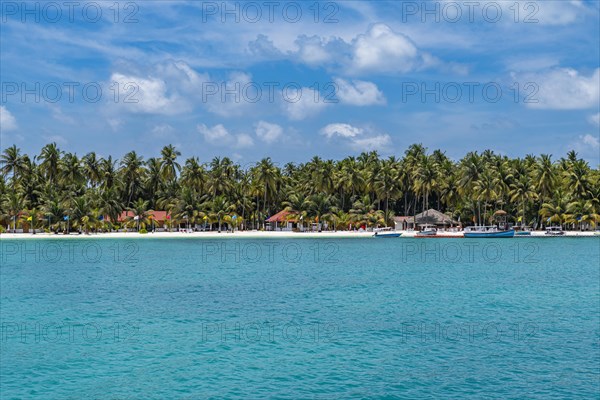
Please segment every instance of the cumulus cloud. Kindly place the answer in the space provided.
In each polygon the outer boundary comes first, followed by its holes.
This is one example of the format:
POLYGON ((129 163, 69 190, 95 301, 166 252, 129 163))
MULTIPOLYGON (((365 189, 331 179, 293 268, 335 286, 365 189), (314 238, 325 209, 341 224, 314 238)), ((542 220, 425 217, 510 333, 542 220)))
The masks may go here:
POLYGON ((177 93, 169 93, 166 82, 160 78, 129 75, 117 72, 111 75, 111 81, 112 85, 118 85, 119 93, 118 104, 122 105, 131 111, 136 113, 157 114, 171 115, 181 113, 189 110, 189 107, 177 93))
POLYGON ((0 106, 0 129, 4 132, 5 132, 17 129, 17 124, 16 120, 12 114, 4 106, 0 106))
POLYGON ((288 117, 292 120, 303 120, 316 115, 326 108, 329 103, 327 103, 325 98, 318 92, 311 88, 305 87, 300 89, 288 88, 283 95, 283 108, 288 117))
POLYGON ((276 49, 272 42, 264 35, 259 35, 255 41, 249 42, 250 52, 265 57, 281 58, 286 56, 293 61, 299 61, 310 66, 324 66, 353 75, 376 72, 385 73, 402 73, 435 65, 439 65, 440 61, 429 54, 418 49, 411 39, 402 33, 396 32, 386 24, 379 23, 371 26, 363 33, 357 35, 348 41, 334 36, 329 37, 300 35, 294 40, 295 50, 283 51, 276 49))
POLYGON ((359 106, 376 105, 386 104, 386 100, 383 94, 374 83, 370 82, 357 80, 349 81, 340 78, 336 78, 334 81, 337 89, 336 94, 341 103, 359 106))
POLYGON ((353 47, 353 54, 352 63, 354 67, 360 70, 370 70, 393 71, 406 72, 412 70, 418 65, 419 59, 418 60, 419 53, 416 47, 408 37, 402 34, 394 32, 389 26, 382 24, 375 24, 364 34, 360 35, 354 40, 353 47))
POLYGON ((230 133, 222 124, 218 124, 212 127, 209 127, 204 124, 199 124, 197 127, 197 131, 202 134, 206 142, 218 146, 232 146, 238 148, 243 148, 250 147, 255 143, 250 135, 244 133, 236 135, 230 133))
POLYGON ((600 126, 600 113, 598 113, 588 117, 588 122, 596 126, 600 126))
POLYGON ((337 136, 345 138, 353 138, 363 133, 363 129, 355 127, 351 125, 343 123, 334 123, 326 126, 321 130, 321 134, 325 136, 329 139, 337 136))
POLYGON ((334 123, 326 126, 321 129, 320 133, 328 139, 331 140, 337 138, 343 142, 348 146, 355 151, 370 151, 374 150, 385 151, 389 149, 392 144, 391 137, 386 134, 377 134, 365 135, 366 131, 362 128, 343 123, 334 123))
POLYGON ((526 83, 534 83, 538 93, 528 92, 531 101, 526 103, 527 107, 542 109, 583 109, 597 107, 600 101, 600 89, 598 83, 600 80, 600 69, 597 69, 588 76, 584 75, 573 69, 561 68, 537 74, 526 74, 521 76, 513 74, 513 78, 522 83, 522 87, 526 83))
POLYGON ((257 137, 264 142, 270 144, 275 142, 281 138, 283 133, 283 128, 276 124, 270 123, 263 121, 259 121, 256 126, 255 132, 257 137))

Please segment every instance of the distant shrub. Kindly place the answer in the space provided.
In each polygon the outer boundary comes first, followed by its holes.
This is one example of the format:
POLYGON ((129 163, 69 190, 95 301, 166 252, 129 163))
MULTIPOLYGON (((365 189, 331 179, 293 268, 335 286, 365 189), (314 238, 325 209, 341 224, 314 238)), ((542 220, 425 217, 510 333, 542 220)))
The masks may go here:
POLYGON ((149 232, 144 228, 143 228, 139 230, 139 233, 142 234, 146 234, 149 232))
POLYGON ((6 231, 4 227, 5 226, 0 225, 0 233, 5 233, 6 231))

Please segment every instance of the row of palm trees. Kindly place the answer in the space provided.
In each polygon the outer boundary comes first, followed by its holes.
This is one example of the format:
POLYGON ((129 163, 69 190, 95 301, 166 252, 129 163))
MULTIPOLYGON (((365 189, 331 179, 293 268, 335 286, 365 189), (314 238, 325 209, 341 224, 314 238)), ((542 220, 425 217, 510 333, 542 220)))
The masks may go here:
POLYGON ((572 151, 558 161, 545 154, 512 159, 487 150, 481 153, 469 152, 461 160, 453 161, 438 149, 430 153, 420 144, 410 145, 401 158, 394 157, 382 158, 374 151, 336 161, 314 157, 306 163, 277 165, 268 157, 245 168, 226 157, 201 162, 196 156, 182 162, 179 151, 171 145, 165 146, 159 156, 145 159, 133 150, 119 160, 91 152, 82 157, 59 149, 55 142, 43 146, 39 155, 29 156, 14 145, 5 149, 0 156, 0 221, 2 226, 13 229, 20 225, 55 230, 107 230, 120 227, 116 223, 122 211, 129 210, 136 220, 124 221, 140 229, 152 223, 150 210, 166 210, 172 218, 170 224, 229 226, 241 229, 264 229, 266 218, 283 209, 304 223, 318 222, 337 229, 347 229, 362 226, 393 225, 393 215, 412 215, 433 207, 467 224, 487 224, 496 209, 506 210, 516 223, 539 227, 556 223, 574 229, 593 227, 600 221, 600 173, 572 151))

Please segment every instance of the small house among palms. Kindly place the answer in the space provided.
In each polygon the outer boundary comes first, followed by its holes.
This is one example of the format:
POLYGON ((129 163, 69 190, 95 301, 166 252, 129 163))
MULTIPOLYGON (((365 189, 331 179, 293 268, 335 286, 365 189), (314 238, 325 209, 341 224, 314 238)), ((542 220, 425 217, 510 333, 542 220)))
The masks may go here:
POLYGON ((296 213, 290 211, 283 210, 265 220, 269 225, 269 230, 275 231, 278 230, 285 230, 290 231, 295 228, 298 221, 298 217, 296 213))

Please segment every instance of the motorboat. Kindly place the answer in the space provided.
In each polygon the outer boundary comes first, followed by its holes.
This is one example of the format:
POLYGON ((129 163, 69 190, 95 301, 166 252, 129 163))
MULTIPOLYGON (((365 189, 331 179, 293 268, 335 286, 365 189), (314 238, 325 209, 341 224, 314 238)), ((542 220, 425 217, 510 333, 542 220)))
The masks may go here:
POLYGON ((515 236, 515 229, 501 229, 496 226, 476 226, 474 227, 469 227, 465 228, 464 235, 465 238, 511 238, 515 236))
POLYGON ((390 227, 386 227, 384 228, 378 228, 374 230, 374 234, 373 237, 382 238, 396 238, 401 236, 402 234, 401 232, 397 232, 391 228, 390 227))

